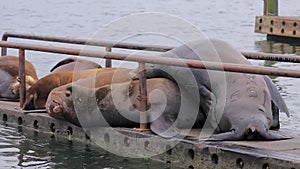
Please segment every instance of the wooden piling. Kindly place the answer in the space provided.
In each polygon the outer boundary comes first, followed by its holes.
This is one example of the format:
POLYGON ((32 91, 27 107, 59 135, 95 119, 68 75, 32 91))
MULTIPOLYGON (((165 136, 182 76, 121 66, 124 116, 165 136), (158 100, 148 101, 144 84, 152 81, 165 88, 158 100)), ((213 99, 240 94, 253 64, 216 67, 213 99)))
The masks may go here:
POLYGON ((278 16, 278 0, 264 0, 264 15, 269 16, 278 16))

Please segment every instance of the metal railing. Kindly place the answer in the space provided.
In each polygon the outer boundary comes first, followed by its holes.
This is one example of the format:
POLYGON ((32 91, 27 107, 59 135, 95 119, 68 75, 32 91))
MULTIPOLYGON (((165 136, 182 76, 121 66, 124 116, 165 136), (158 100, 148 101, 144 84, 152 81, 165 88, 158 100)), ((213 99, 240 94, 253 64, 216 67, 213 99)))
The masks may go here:
MULTIPOLYGON (((164 46, 147 45, 143 45, 121 42, 123 43, 118 43, 106 41, 97 41, 85 39, 64 38, 62 37, 53 37, 37 35, 28 34, 14 33, 5 32, 2 37, 2 41, 8 41, 8 38, 14 38, 32 40, 45 41, 52 42, 56 42, 68 44, 85 45, 94 46, 105 47, 107 51, 111 52, 113 47, 114 48, 118 48, 136 50, 144 50, 151 51, 164 52, 169 50, 173 48, 174 47, 164 46)), ((6 47, 2 47, 1 54, 1 56, 7 55, 7 49, 6 47)), ((107 59, 106 62, 106 67, 111 67, 111 60, 107 59)))
MULTIPOLYGON (((5 32, 2 37, 2 41, 8 41, 9 38, 14 38, 32 40, 55 42, 70 44, 83 45, 95 46, 104 47, 106 48, 106 51, 112 51, 112 48, 116 48, 136 50, 142 50, 160 52, 165 52, 174 48, 176 47, 172 46, 152 45, 145 45, 129 43, 125 43, 123 42, 119 43, 104 41, 97 41, 85 39, 77 39, 58 37, 53 37, 37 35, 27 34, 15 33, 5 32)), ((285 62, 289 62, 300 63, 300 56, 289 54, 281 55, 283 54, 268 54, 264 53, 246 52, 240 52, 248 59, 263 60, 267 60, 285 62)), ((1 54, 1 56, 7 55, 7 49, 6 47, 2 47, 1 54)), ((111 65, 111 61, 107 59, 106 63, 106 67, 110 67, 111 65)))
MULTIPOLYGON (((30 44, 0 41, 0 47, 2 47, 2 54, 5 53, 3 49, 12 48, 19 50, 19 63, 20 68, 19 73, 21 81, 20 94, 20 107, 23 107, 26 94, 25 81, 25 50, 30 50, 34 51, 55 53, 71 55, 92 57, 108 59, 109 61, 114 60, 121 60, 138 62, 139 64, 140 91, 141 105, 141 122, 140 126, 141 130, 145 130, 147 128, 146 123, 143 123, 147 117, 145 113, 147 104, 146 78, 145 77, 145 63, 163 64, 171 66, 187 67, 194 68, 211 70, 224 71, 265 75, 269 75, 300 78, 300 71, 280 68, 267 67, 259 66, 224 63, 208 62, 196 60, 184 59, 179 59, 160 57, 149 56, 132 54, 130 55, 119 53, 111 52, 112 47, 117 46, 111 43, 102 43, 103 47, 106 47, 106 51, 92 51, 69 48, 61 47, 46 46, 30 44)), ((161 51, 166 51, 172 49, 169 47, 167 48, 155 46, 133 46, 133 44, 119 44, 119 48, 142 50, 161 51)), ((255 53, 245 53, 250 57, 256 59, 266 58, 271 59, 275 59, 285 61, 290 61, 290 58, 282 57, 278 55, 258 55, 255 53)), ((55 38, 37 37, 36 35, 35 39, 47 39, 47 41, 54 40, 58 40, 66 42, 74 42, 79 43, 79 40, 65 39, 64 40, 55 38)), ((295 56, 291 57, 293 62, 299 62, 299 57, 295 56)), ((99 46, 102 44, 94 42, 93 45, 99 46)), ((12 37, 12 34, 6 34, 6 41, 8 36, 12 37)), ((23 35, 15 37, 24 37, 23 35)), ((82 44, 85 40, 81 40, 82 44)))

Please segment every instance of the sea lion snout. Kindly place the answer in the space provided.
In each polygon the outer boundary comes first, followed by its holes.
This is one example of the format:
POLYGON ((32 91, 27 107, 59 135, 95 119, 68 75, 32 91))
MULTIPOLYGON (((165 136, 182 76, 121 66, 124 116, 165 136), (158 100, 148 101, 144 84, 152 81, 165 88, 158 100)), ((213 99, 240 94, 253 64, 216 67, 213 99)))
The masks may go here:
POLYGON ((267 132, 267 127, 265 125, 261 125, 264 123, 259 122, 261 123, 255 123, 251 124, 245 129, 243 138, 246 140, 259 140, 264 139, 263 136, 264 134, 263 133, 267 132))
POLYGON ((64 111, 63 105, 62 104, 61 99, 59 94, 61 93, 58 91, 53 90, 50 95, 50 97, 48 97, 46 104, 47 104, 46 107, 47 111, 50 115, 51 116, 55 118, 62 119, 64 119, 62 115, 63 115, 64 111))

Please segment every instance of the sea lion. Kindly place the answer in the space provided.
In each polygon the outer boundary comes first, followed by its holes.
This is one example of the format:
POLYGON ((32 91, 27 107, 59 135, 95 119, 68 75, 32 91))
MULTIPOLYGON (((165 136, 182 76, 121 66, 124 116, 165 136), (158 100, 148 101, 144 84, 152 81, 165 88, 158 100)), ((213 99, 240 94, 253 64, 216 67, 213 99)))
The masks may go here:
MULTIPOLYGON (((15 56, 3 56, 1 57, 0 58, 0 98, 10 99, 14 100, 18 100, 19 98, 20 81, 19 74, 19 58, 15 56)), ((26 89, 29 89, 38 79, 35 68, 34 67, 29 61, 25 60, 25 73, 26 89)))
POLYGON ((49 95, 46 104, 46 109, 49 115, 55 118, 62 119, 66 118, 65 119, 77 125, 80 125, 78 121, 76 119, 76 114, 75 109, 73 105, 73 99, 71 94, 72 90, 72 86, 75 85, 88 88, 98 88, 108 84, 126 82, 132 81, 128 75, 133 70, 129 69, 121 68, 123 69, 118 69, 105 72, 99 74, 94 77, 90 77, 83 79, 81 79, 73 83, 71 83, 58 87, 52 90, 49 95))
POLYGON ((84 59, 76 57, 69 57, 59 62, 52 68, 51 68, 50 72, 55 73, 68 71, 72 71, 85 70, 92 69, 103 68, 98 63, 84 59))
MULTIPOLYGON (((86 129, 92 127, 139 127, 140 118, 140 111, 139 81, 135 80, 130 82, 118 83, 103 86, 99 88, 89 88, 73 85, 73 88, 65 93, 57 93, 48 99, 49 102, 56 102, 56 104, 66 104, 62 107, 70 108, 67 104, 71 101, 65 101, 69 98, 71 99, 76 111, 72 110, 62 115, 64 119, 82 127, 86 129)), ((148 97, 147 114, 151 131, 165 138, 170 138, 179 134, 178 128, 191 128, 194 121, 196 120, 203 119, 203 117, 187 116, 184 114, 179 114, 179 112, 183 106, 181 98, 186 96, 181 94, 176 84, 170 80, 163 78, 155 78, 151 79, 147 79, 147 89, 148 97)), ((188 110, 190 105, 186 105, 185 110, 188 110)))
POLYGON ((114 70, 117 68, 101 68, 99 69, 84 70, 78 71, 72 71, 56 73, 50 74, 40 79, 33 85, 27 90, 26 97, 24 104, 23 109, 27 110, 40 109, 45 108, 45 105, 48 95, 51 91, 51 90, 55 88, 78 80, 84 78, 97 75, 97 74, 112 70, 114 70))
MULTIPOLYGON (((222 72, 191 68, 170 66, 154 64, 146 64, 146 74, 147 78, 162 77, 168 78, 172 80, 176 80, 181 89, 193 97, 196 97, 194 90, 190 89, 197 89, 201 101, 199 110, 216 129, 216 134, 211 137, 211 140, 275 140, 289 138, 268 130, 272 128, 279 128, 278 114, 279 110, 289 115, 288 109, 284 101, 275 86, 267 76, 227 72, 222 72), (190 73, 191 71, 191 75, 184 75, 190 73)), ((214 39, 205 39, 182 45, 163 54, 162 57, 179 58, 207 61, 218 61, 222 63, 234 63, 247 65, 251 64, 242 54, 227 43, 223 41, 214 39)), ((195 104, 199 100, 195 99, 195 104)))

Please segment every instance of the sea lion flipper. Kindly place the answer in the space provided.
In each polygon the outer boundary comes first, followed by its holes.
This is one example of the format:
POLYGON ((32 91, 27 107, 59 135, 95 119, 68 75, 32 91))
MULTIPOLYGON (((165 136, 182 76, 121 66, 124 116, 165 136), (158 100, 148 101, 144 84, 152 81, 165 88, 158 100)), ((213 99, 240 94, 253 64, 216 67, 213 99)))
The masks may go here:
POLYGON ((269 77, 270 76, 263 76, 266 83, 268 87, 272 100, 273 103, 278 107, 281 112, 285 112, 288 117, 290 116, 290 114, 286 104, 282 97, 277 89, 277 88, 273 83, 269 77))
MULTIPOLYGON (((173 69, 173 71, 177 69, 169 68, 168 68, 165 66, 158 67, 158 65, 152 64, 146 64, 145 70, 146 72, 146 77, 147 79, 156 78, 165 78, 169 79, 173 81, 175 81, 172 76, 173 75, 167 74, 168 70, 173 69)), ((138 76, 139 70, 138 68, 133 70, 129 73, 129 78, 133 80, 138 80, 139 78, 139 74, 138 76)))
MULTIPOLYGON (((211 136, 208 140, 211 141, 231 141, 240 140, 244 138, 244 137, 248 137, 243 134, 244 133, 233 131, 229 131, 231 132, 226 132, 218 134, 215 134, 211 136)), ((254 140, 260 139, 261 140, 267 140, 271 141, 276 140, 284 140, 293 138, 294 137, 284 135, 281 133, 277 131, 276 131, 269 130, 264 132, 258 133, 261 135, 259 136, 253 136, 255 137, 254 140)))
POLYGON ((203 85, 199 85, 198 88, 200 95, 200 104, 202 111, 206 114, 204 115, 208 116, 208 113, 211 112, 214 107, 216 103, 216 98, 214 94, 203 85))
MULTIPOLYGON (((161 70, 157 69, 154 69, 147 66, 146 71, 146 78, 148 79, 152 78, 165 77, 161 70)), ((133 80, 138 80, 139 78, 139 74, 138 76, 139 70, 138 68, 133 70, 129 73, 129 78, 133 80)))
POLYGON ((175 120, 174 119, 167 116, 167 113, 162 115, 156 119, 150 124, 150 128, 152 132, 161 136, 162 137, 167 138, 171 138, 179 134, 179 130, 174 123, 175 120))
POLYGON ((34 109, 34 95, 32 94, 28 95, 27 95, 25 99, 25 101, 22 108, 24 110, 30 110, 34 109))
POLYGON ((263 137, 267 140, 284 140, 293 138, 294 137, 288 136, 287 136, 278 131, 274 131, 270 130, 266 133, 264 133, 263 137))
POLYGON ((237 134, 236 132, 223 132, 225 133, 214 134, 209 138, 206 140, 211 141, 222 141, 229 140, 231 141, 238 140, 240 139, 237 134))

